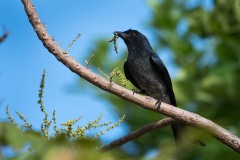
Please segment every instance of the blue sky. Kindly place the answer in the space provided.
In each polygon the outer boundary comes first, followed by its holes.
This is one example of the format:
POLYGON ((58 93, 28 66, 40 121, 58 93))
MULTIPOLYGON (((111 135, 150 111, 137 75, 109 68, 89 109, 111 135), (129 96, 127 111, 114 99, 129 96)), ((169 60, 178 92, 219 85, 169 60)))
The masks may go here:
MULTIPOLYGON (((39 105, 37 104, 40 79, 44 69, 47 70, 45 95, 44 100, 47 110, 50 114, 54 109, 56 110, 58 122, 62 122, 82 116, 81 125, 89 121, 95 119, 103 112, 103 121, 117 121, 114 111, 107 102, 95 96, 87 94, 79 93, 72 94, 67 91, 67 86, 74 83, 78 77, 60 63, 46 50, 38 39, 32 27, 29 23, 21 2, 19 1, 0 1, 0 34, 5 33, 1 26, 5 26, 11 34, 4 43, 0 44, 0 99, 4 101, 0 106, 0 121, 6 121, 5 106, 9 105, 12 114, 17 120, 15 111, 21 112, 33 124, 35 128, 40 128, 40 122, 44 116, 40 112, 39 105)), ((78 33, 81 33, 81 37, 73 46, 69 51, 69 54, 78 60, 83 64, 86 56, 91 53, 95 40, 102 37, 109 38, 113 36, 112 32, 117 30, 122 31, 126 30, 130 28, 139 30, 143 32, 149 37, 151 37, 145 23, 150 18, 150 13, 146 1, 132 0, 133 1, 121 0, 114 1, 110 0, 105 0, 98 3, 93 0, 73 1, 62 1, 52 0, 46 1, 33 1, 42 22, 46 23, 48 31, 62 47, 66 49, 69 43, 75 38, 78 33)), ((117 137, 125 132, 124 128, 120 128, 107 135, 109 140, 117 137)), ((112 56, 116 56, 113 49, 112 56)))

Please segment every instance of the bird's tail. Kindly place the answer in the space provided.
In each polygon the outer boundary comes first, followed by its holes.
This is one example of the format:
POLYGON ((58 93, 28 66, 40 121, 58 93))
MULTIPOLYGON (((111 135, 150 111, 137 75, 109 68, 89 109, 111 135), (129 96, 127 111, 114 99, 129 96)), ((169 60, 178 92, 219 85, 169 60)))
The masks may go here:
MULTIPOLYGON (((182 143, 184 136, 185 132, 186 134, 187 126, 184 124, 180 123, 176 123, 171 125, 175 141, 176 145, 178 145, 182 144, 182 143)), ((177 105, 175 97, 173 90, 171 95, 170 96, 170 100, 171 98, 170 104, 176 107, 177 107, 177 105)), ((205 144, 199 140, 195 140, 195 142, 193 142, 202 146, 205 146, 205 144)))
MULTIPOLYGON (((176 144, 181 144, 183 137, 183 135, 186 129, 186 126, 183 124, 179 123, 175 123, 171 125, 175 141, 176 144)), ((171 93, 173 94, 170 94, 170 104, 176 107, 177 107, 177 105, 175 97, 173 90, 172 91, 171 93)))
POLYGON ((174 137, 176 144, 180 144, 182 142, 183 134, 183 133, 186 128, 186 126, 182 124, 178 123, 173 124, 171 125, 174 137))
MULTIPOLYGON (((184 137, 183 137, 186 132, 187 128, 186 125, 180 123, 176 123, 171 125, 174 136, 175 142, 177 146, 181 145, 182 143, 182 141, 184 137)), ((196 139, 192 142, 201 146, 206 146, 204 145, 206 144, 201 141, 197 139, 196 139)))

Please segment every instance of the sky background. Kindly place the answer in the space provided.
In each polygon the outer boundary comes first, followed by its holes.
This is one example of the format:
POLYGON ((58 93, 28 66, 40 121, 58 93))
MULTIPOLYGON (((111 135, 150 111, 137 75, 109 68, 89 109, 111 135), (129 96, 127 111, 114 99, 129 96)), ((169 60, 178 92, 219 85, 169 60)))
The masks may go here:
MULTIPOLYGON (((85 124, 90 121, 95 119, 103 112, 102 122, 112 121, 116 122, 118 119, 111 105, 95 95, 78 92, 74 93, 69 92, 69 86, 74 85, 78 77, 63 65, 57 61, 55 57, 49 54, 38 39, 29 22, 22 4, 20 0, 18 1, 0 1, 0 35, 4 33, 4 27, 10 32, 9 37, 0 46, 0 121, 7 121, 7 117, 5 113, 6 106, 9 105, 10 111, 15 119, 18 119, 15 111, 21 112, 33 125, 35 129, 40 129, 40 123, 43 118, 37 103, 38 99, 38 92, 42 73, 45 68, 47 72, 44 100, 46 106, 46 110, 50 113, 56 109, 56 116, 59 123, 82 116, 80 124, 85 124)), ((42 23, 46 23, 48 31, 62 48, 66 49, 70 42, 80 33, 81 37, 73 45, 69 50, 69 54, 83 64, 86 56, 94 52, 94 44, 95 40, 102 38, 112 39, 114 31, 124 31, 128 29, 136 29, 145 34, 149 39, 151 44, 154 44, 154 38, 151 33, 151 31, 147 25, 151 18, 151 13, 148 3, 151 1, 143 0, 114 0, 104 0, 97 4, 95 0, 85 0, 79 1, 75 0, 69 1, 59 1, 55 0, 43 1, 34 0, 33 2, 36 8, 42 23)), ((127 126, 123 125, 106 134, 104 140, 108 142, 127 133, 127 126)), ((174 76, 176 67, 169 60, 168 53, 161 56, 169 70, 171 76, 174 76)), ((207 0, 202 1, 190 0, 188 4, 190 8, 201 2, 206 9, 211 8, 211 1, 207 0)), ((177 28, 180 33, 186 31, 188 25, 184 22, 177 28)), ((118 41, 120 53, 127 48, 121 40, 118 41)), ((113 47, 111 54, 113 58, 120 58, 123 56, 115 54, 113 47)), ((196 40, 195 44, 201 46, 202 42, 196 40)))

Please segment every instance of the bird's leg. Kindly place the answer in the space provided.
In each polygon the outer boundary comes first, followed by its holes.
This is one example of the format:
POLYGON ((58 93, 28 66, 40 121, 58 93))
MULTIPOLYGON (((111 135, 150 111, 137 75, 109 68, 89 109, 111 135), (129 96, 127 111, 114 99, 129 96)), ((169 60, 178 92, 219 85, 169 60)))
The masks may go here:
POLYGON ((155 104, 156 107, 157 105, 157 110, 159 111, 160 110, 160 106, 162 101, 161 99, 163 99, 164 95, 162 90, 160 90, 160 97, 156 98, 158 99, 155 104))
POLYGON ((155 104, 157 106, 157 110, 161 109, 160 108, 161 102, 161 100, 157 100, 155 104))
POLYGON ((146 92, 141 90, 140 91, 133 89, 132 88, 133 94, 134 96, 135 92, 137 94, 144 94, 146 92))

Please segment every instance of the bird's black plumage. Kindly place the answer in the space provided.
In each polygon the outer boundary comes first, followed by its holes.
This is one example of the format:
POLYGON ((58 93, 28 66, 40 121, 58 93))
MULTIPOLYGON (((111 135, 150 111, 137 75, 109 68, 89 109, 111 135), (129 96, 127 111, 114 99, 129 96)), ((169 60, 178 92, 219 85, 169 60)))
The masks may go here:
MULTIPOLYGON (((165 65, 159 57, 153 50, 147 38, 142 34, 136 30, 131 30, 131 29, 124 32, 115 32, 118 36, 122 38, 127 46, 128 50, 128 56, 127 60, 124 64, 124 71, 127 79, 131 81, 131 83, 143 92, 152 97, 163 102, 170 104, 174 106, 177 106, 171 80, 168 72, 165 65)), ((181 129, 182 128, 181 124, 173 124, 172 127, 176 143, 179 142, 181 129)))

